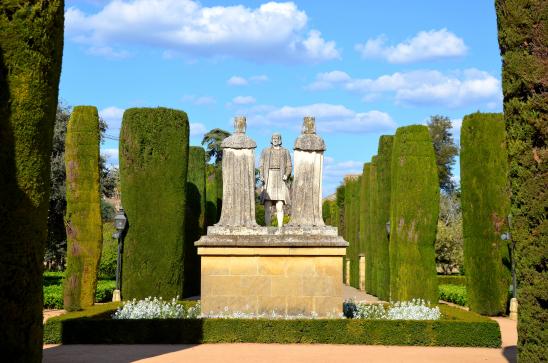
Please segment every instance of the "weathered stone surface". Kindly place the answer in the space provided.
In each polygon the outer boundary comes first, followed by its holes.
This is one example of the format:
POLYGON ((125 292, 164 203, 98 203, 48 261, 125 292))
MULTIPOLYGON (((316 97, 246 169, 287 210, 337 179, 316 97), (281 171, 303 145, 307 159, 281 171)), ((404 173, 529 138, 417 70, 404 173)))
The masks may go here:
POLYGON ((337 256, 323 253, 334 249, 310 248, 256 248, 247 255, 239 255, 244 248, 217 248, 207 247, 198 249, 202 259, 202 311, 206 314, 221 314, 227 312, 243 312, 259 314, 299 315, 338 316, 342 311, 342 266, 341 261, 345 248, 338 248, 339 252, 337 256), (285 255, 271 255, 272 250, 285 250, 285 255), (215 251, 213 256, 209 254, 211 250, 215 251), (314 251, 313 255, 304 254, 314 251), (224 274, 218 273, 224 270, 224 274))
POLYGON ((303 124, 303 132, 296 140, 294 150, 295 165, 294 178, 292 189, 292 212, 290 225, 299 226, 304 226, 308 225, 317 226, 323 226, 324 224, 322 213, 322 183, 323 161, 323 153, 325 149, 325 144, 322 138, 315 134, 315 121, 313 117, 305 117, 303 124))
POLYGON ((255 185, 255 167, 254 150, 257 144, 247 136, 245 134, 246 121, 244 117, 236 117, 234 122, 235 128, 234 134, 224 140, 222 144, 223 152, 222 166, 223 180, 223 199, 221 216, 217 225, 222 226, 257 226, 255 219, 255 199, 254 195, 255 185))

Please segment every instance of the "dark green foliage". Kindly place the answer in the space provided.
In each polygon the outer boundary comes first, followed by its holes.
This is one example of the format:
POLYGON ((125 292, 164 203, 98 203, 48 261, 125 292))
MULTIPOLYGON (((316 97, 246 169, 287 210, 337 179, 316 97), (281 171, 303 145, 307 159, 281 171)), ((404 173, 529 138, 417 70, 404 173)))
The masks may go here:
POLYGON ((112 237, 116 230, 114 226, 113 222, 103 222, 103 242, 100 263, 99 262, 98 277, 99 279, 114 280, 116 275, 117 263, 118 244, 118 240, 112 237))
POLYGON ((501 342, 500 331, 496 322, 473 313, 443 305, 440 307, 444 318, 438 321, 392 321, 349 319, 315 319, 293 320, 243 319, 169 319, 147 320, 112 320, 108 318, 117 306, 113 303, 91 308, 82 312, 72 313, 49 319, 45 327, 45 342, 60 344, 181 344, 214 343, 269 343, 288 344, 292 343, 309 344, 413 345, 434 346, 500 347, 501 342))
POLYGON ((53 129, 57 104, 63 45, 64 0, 32 1, 13 0, 0 2, 0 232, 0 304, 3 310, 2 327, 0 331, 0 350, 4 361, 42 361, 42 275, 44 252, 47 233, 47 221, 49 198, 50 158, 52 150, 53 129))
POLYGON ((222 170, 220 166, 216 166, 211 164, 206 164, 206 200, 205 215, 207 226, 217 223, 220 217, 222 197, 222 170))
POLYGON ((122 201, 128 220, 129 227, 124 244, 122 283, 122 295, 124 299, 143 298, 150 296, 162 297, 168 299, 182 295, 183 278, 182 273, 184 237, 185 230, 186 184, 187 180, 189 124, 186 112, 164 108, 132 108, 124 112, 120 137, 120 168, 122 201))
POLYGON ((377 178, 377 157, 376 155, 372 157, 371 162, 369 184, 369 218, 368 228, 369 232, 367 235, 369 239, 371 260, 371 286, 370 290, 375 296, 379 296, 379 282, 380 278, 379 273, 379 266, 381 263, 379 254, 380 244, 379 235, 380 235, 379 231, 383 226, 377 223, 378 218, 377 215, 380 207, 379 200, 377 178))
POLYGON ((344 223, 345 203, 345 185, 343 184, 339 186, 338 186, 336 190, 336 202, 335 200, 337 210, 338 212, 338 217, 337 215, 338 220, 337 224, 339 235, 344 236, 345 227, 344 223))
POLYGON ((434 151, 427 127, 419 125, 413 125, 398 128, 393 142, 391 169, 392 173, 391 184, 391 201, 390 266, 390 278, 391 300, 396 301, 409 300, 413 298, 420 298, 435 303, 438 298, 434 246, 439 207, 439 188, 436 161, 434 151))
POLYGON ((360 213, 360 190, 361 180, 359 176, 347 176, 345 179, 345 198, 344 196, 345 204, 344 208, 345 214, 345 221, 344 219, 345 230, 344 239, 349 242, 349 246, 347 249, 347 257, 350 261, 350 285, 356 288, 359 288, 359 254, 364 252, 361 250, 359 234, 360 220, 359 221, 360 213))
POLYGON ((455 162, 455 158, 458 154, 458 148, 453 139, 451 132, 452 125, 451 121, 448 117, 439 115, 431 116, 428 125, 429 132, 433 143, 438 171, 440 189, 447 193, 452 193, 456 187, 455 183, 452 179, 452 168, 455 162))
POLYGON ((466 286, 461 285, 443 284, 439 284, 439 299, 449 302, 454 303, 458 305, 465 306, 467 305, 467 290, 466 286))
POLYGON ((548 71, 547 58, 548 34, 547 30, 548 18, 548 3, 543 0, 495 0, 497 16, 499 44, 503 61, 502 78, 504 101, 504 115, 507 134, 511 196, 512 228, 512 236, 516 246, 515 255, 518 286, 517 290, 519 305, 518 334, 518 357, 521 362, 537 362, 544 361, 548 355, 548 336, 545 328, 548 324, 548 276, 546 259, 548 255, 548 221, 545 214, 548 209, 548 196, 546 192, 548 184, 548 152, 546 142, 548 131, 548 71))
POLYGON ((459 285, 466 286, 466 276, 460 275, 438 275, 438 284, 440 285, 444 284, 455 285, 459 285))
POLYGON ((501 240, 501 234, 508 231, 507 216, 509 212, 509 196, 507 184, 508 173, 503 114, 489 114, 475 113, 464 117, 461 132, 461 199, 463 218, 464 258, 468 291, 468 303, 472 311, 488 315, 500 315, 506 312, 507 293, 510 282, 508 243, 501 240))
POLYGON ((202 147, 189 147, 189 154, 187 184, 186 211, 185 224, 186 231, 184 244, 183 271, 183 297, 198 295, 200 288, 200 259, 197 253, 197 248, 193 245, 200 237, 206 233, 206 223, 205 219, 206 201, 206 175, 205 152, 202 147))
POLYGON ((335 201, 329 200, 324 200, 322 204, 322 214, 323 220, 326 225, 332 226, 336 226, 336 220, 335 215, 336 217, 336 212, 335 208, 336 204, 335 201))
POLYGON ((464 272, 463 257, 463 247, 462 216, 460 197, 460 190, 459 192, 445 193, 440 193, 440 209, 438 223, 438 227, 435 246, 436 252, 436 263, 438 267, 442 269, 445 274, 450 274, 456 271, 464 272))
POLYGON ((93 305, 97 280, 97 271, 101 254, 102 244, 102 224, 100 200, 99 165, 99 119, 96 107, 90 106, 78 106, 73 109, 67 128, 65 147, 66 189, 66 199, 67 203, 65 219, 67 242, 67 265, 64 288, 64 308, 68 311, 78 310, 84 307, 93 305))
POLYGON ((213 157, 215 165, 220 167, 222 164, 222 151, 221 147, 222 141, 226 138, 231 135, 231 133, 222 129, 216 128, 206 133, 203 138, 201 144, 206 146, 206 161, 209 162, 213 157))
POLYGON ((372 280, 373 272, 372 274, 373 266, 373 252, 371 240, 371 207, 370 203, 371 195, 371 163, 364 163, 360 189, 360 239, 361 249, 365 256, 365 289, 370 294, 374 294, 373 279, 372 280))
POLYGON ((391 161, 393 141, 394 137, 390 135, 384 135, 379 138, 378 154, 376 164, 378 202, 378 206, 374 213, 373 226, 373 233, 377 242, 377 295, 381 300, 389 301, 390 297, 390 280, 389 247, 389 239, 386 230, 386 224, 390 219, 391 185, 391 161))

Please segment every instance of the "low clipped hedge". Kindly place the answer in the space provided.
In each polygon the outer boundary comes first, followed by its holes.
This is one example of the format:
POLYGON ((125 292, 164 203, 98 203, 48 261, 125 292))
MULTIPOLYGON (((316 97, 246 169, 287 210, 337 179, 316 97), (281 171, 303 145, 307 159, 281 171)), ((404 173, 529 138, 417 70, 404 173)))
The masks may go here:
POLYGON ((252 343, 301 343, 344 344, 445 346, 500 347, 501 341, 500 331, 497 322, 479 315, 444 305, 440 306, 443 316, 440 321, 393 321, 346 319, 319 319, 287 320, 245 319, 187 319, 143 320, 114 320, 110 317, 118 305, 114 302, 49 319, 45 324, 44 335, 44 343, 83 344, 180 344, 247 342, 252 343))
MULTIPOLYGON (((44 299, 44 308, 51 309, 63 309, 63 286, 60 284, 51 284, 43 287, 44 299)), ((108 302, 112 300, 112 295, 115 288, 115 281, 109 280, 100 280, 97 282, 97 286, 95 294, 95 301, 100 303, 104 302, 108 302)))
POLYGON ((459 285, 466 286, 466 276, 462 275, 438 275, 438 284, 441 285, 459 285))
POLYGON ((441 300, 457 304, 457 305, 466 306, 467 302, 467 291, 466 286, 445 284, 439 284, 439 295, 441 300))

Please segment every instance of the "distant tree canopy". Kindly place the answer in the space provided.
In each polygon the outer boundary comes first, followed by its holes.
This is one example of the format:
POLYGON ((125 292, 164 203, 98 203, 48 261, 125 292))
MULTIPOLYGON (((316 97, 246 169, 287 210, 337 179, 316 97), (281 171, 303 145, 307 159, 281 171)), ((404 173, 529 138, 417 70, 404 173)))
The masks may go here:
POLYGON ((430 117, 430 120, 427 125, 434 147, 436 158, 440 188, 442 190, 449 193, 455 190, 456 185, 452 178, 453 177, 452 168, 455 163, 455 158, 458 154, 458 148, 454 141, 453 137, 450 130, 452 126, 451 121, 448 117, 440 115, 435 115, 430 117))
POLYGON ((222 141, 226 138, 231 135, 231 133, 222 129, 214 128, 205 134, 202 140, 201 144, 205 146, 206 150, 206 161, 210 162, 213 157, 215 165, 221 165, 222 159, 222 151, 221 147, 222 141))

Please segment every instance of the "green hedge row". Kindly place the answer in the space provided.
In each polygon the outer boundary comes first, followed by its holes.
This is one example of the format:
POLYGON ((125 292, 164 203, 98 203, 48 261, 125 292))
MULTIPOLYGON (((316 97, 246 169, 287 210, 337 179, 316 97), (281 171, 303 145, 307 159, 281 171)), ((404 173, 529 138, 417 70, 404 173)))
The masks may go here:
POLYGON ((466 276, 462 275, 438 275, 437 277, 439 286, 440 285, 459 285, 466 286, 466 276))
POLYGON ((45 343, 79 344, 168 344, 225 343, 247 342, 252 343, 272 343, 285 344, 294 343, 390 345, 453 346, 500 347, 501 342, 500 331, 496 322, 473 313, 446 306, 440 306, 444 319, 437 321, 390 321, 347 319, 288 320, 244 319, 194 319, 162 320, 113 320, 109 318, 117 305, 108 304, 91 308, 84 313, 79 312, 49 319, 45 327, 45 343))
POLYGON ((467 305, 467 290, 466 286, 460 285, 440 284, 438 288, 439 288, 439 299, 442 300, 454 303, 458 305, 465 306, 467 305))
POLYGON ((120 176, 123 205, 128 218, 129 228, 125 239, 122 272, 122 295, 124 299, 143 298, 150 296, 160 296, 166 299, 182 296, 183 275, 182 270, 185 232, 186 184, 187 179, 189 123, 186 112, 164 108, 131 108, 124 112, 120 134, 120 176))
POLYGON ((20 1, 0 1, 0 223, 0 305, 3 311, 0 333, 0 350, 4 361, 42 361, 42 275, 47 226, 50 186, 50 161, 63 49, 64 0, 20 1))
POLYGON ((187 173, 186 199, 185 237, 183 251, 183 287, 181 297, 186 297, 199 295, 200 289, 200 259, 197 253, 197 248, 193 245, 200 237, 206 233, 206 175, 205 150, 201 147, 189 147, 188 174, 187 173))
MULTIPOLYGON (((63 287, 59 284, 53 284, 48 286, 44 286, 43 290, 44 298, 43 307, 49 309, 63 309, 63 287)), ((98 280, 96 289, 94 302, 100 302, 98 303, 108 302, 112 301, 112 295, 116 285, 115 281, 109 280, 98 280)))
POLYGON ((97 274, 102 248, 102 230, 99 164, 99 144, 100 140, 99 119, 97 108, 93 106, 75 106, 72 112, 67 127, 65 146, 66 189, 66 207, 65 224, 67 240, 67 266, 64 282, 64 308, 68 311, 76 310, 93 305, 97 281, 97 274))
POLYGON ((510 283, 510 266, 508 242, 501 239, 501 234, 509 231, 507 219, 510 209, 509 191, 507 183, 508 169, 504 122, 502 114, 477 112, 464 117, 462 125, 460 166, 461 172, 461 202, 463 218, 464 260, 468 292, 468 303, 471 310, 486 315, 497 315, 504 314, 506 310, 508 290, 510 283))
POLYGON ((401 301, 419 298, 433 302, 438 301, 438 293, 434 243, 435 241, 439 207, 439 187, 436 160, 433 146, 427 126, 412 125, 398 128, 394 140, 392 154, 391 204, 390 233, 390 279, 391 299, 395 301, 401 301))
MULTIPOLYGON (((371 187, 370 183, 371 177, 371 171, 372 167, 371 163, 368 162, 363 164, 363 169, 360 187, 360 192, 359 197, 360 205, 359 228, 360 232, 359 239, 359 250, 356 254, 356 258, 359 262, 359 255, 362 254, 365 256, 365 282, 364 280, 365 289, 369 294, 373 294, 372 287, 372 256, 371 233, 370 227, 371 223, 371 207, 370 203, 371 197, 371 187)), ((359 273, 359 265, 356 265, 356 273, 359 273)))
POLYGON ((379 140, 377 163, 377 178, 376 178, 378 198, 378 207, 373 217, 374 229, 374 235, 377 242, 377 296, 382 300, 389 301, 390 297, 390 275, 389 252, 389 238, 386 232, 386 224, 390 219, 391 187, 391 161, 393 140, 394 136, 382 135, 379 140))
POLYGON ((516 269, 518 284, 517 292, 519 305, 518 340, 518 358, 520 362, 544 362, 548 356, 548 335, 545 330, 548 324, 547 293, 548 269, 546 261, 548 254, 548 226, 546 215, 548 208, 548 194, 545 189, 548 184, 548 150, 546 142, 548 135, 548 83, 546 59, 548 40, 547 24, 548 20, 547 4, 545 0, 496 0, 495 4, 497 16, 499 45, 502 57, 502 84, 504 99, 504 114, 507 136, 509 160, 509 169, 513 223, 512 236, 516 245, 516 269))
POLYGON ((344 221, 345 231, 344 235, 345 240, 349 242, 346 258, 350 260, 350 285, 356 288, 359 288, 359 273, 358 269, 359 261, 359 254, 362 252, 360 247, 359 229, 360 225, 359 221, 360 215, 360 187, 361 181, 360 176, 352 176, 346 178, 345 185, 345 198, 346 204, 344 210, 344 221))

